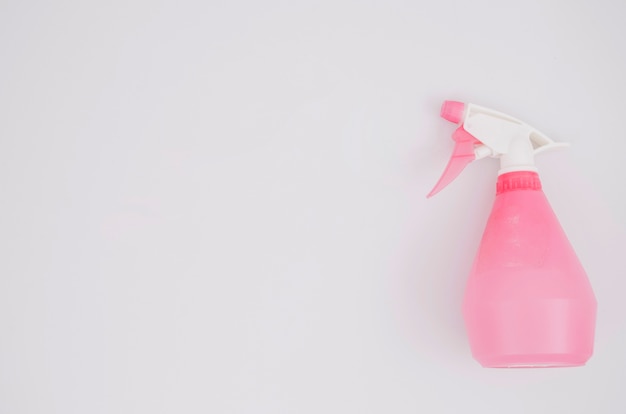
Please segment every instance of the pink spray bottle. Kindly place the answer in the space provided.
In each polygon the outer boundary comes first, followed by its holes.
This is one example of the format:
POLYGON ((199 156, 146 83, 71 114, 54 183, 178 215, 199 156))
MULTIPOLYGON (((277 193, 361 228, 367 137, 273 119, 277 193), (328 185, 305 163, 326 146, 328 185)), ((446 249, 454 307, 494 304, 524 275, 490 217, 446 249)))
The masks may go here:
POLYGON ((445 101, 441 110, 441 117, 459 125, 453 135, 455 146, 452 156, 442 176, 428 196, 434 195, 456 178, 471 161, 487 157, 498 157, 501 164, 497 180, 495 200, 466 287, 463 306, 463 312, 472 354, 485 367, 551 367, 584 365, 593 353, 596 310, 596 300, 586 274, 545 196, 533 159, 535 154, 551 149, 566 146, 555 142, 527 124, 505 114, 472 104, 450 101, 445 101))

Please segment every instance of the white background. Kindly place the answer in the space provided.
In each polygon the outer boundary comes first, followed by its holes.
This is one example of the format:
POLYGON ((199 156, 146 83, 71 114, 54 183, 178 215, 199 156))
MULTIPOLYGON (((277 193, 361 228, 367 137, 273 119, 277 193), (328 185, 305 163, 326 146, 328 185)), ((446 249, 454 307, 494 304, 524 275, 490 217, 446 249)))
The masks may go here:
POLYGON ((626 212, 624 177, 626 97, 626 3, 619 1, 310 1, 0 1, 0 413, 553 413, 626 413, 626 212), (460 310, 464 284, 493 199, 497 162, 489 159, 469 166, 462 176, 432 200, 425 198, 451 154, 453 125, 438 117, 441 101, 450 98, 489 106, 522 119, 572 148, 538 157, 544 189, 590 276, 599 304, 595 354, 586 367, 542 370, 483 370, 470 356, 460 310))

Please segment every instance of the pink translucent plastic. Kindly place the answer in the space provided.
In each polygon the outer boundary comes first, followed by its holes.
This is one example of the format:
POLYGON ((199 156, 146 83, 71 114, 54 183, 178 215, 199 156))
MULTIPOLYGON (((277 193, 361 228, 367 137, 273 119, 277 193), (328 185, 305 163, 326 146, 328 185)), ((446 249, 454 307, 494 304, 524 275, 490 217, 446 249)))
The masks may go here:
POLYGON ((595 329, 596 300, 587 276, 543 192, 538 176, 532 172, 515 172, 501 175, 498 180, 498 191, 465 292, 463 311, 473 356, 485 367, 539 367, 584 365, 592 355, 595 329))
POLYGON ((440 191, 456 178, 468 164, 475 160, 475 154, 474 150, 475 144, 480 143, 477 139, 467 132, 463 127, 460 127, 454 132, 452 137, 455 142, 455 147, 446 167, 440 178, 427 197, 431 197, 440 191))
POLYGON ((457 124, 462 121, 465 107, 464 103, 456 101, 452 101, 446 100, 442 105, 440 113, 441 117, 449 121, 457 124))

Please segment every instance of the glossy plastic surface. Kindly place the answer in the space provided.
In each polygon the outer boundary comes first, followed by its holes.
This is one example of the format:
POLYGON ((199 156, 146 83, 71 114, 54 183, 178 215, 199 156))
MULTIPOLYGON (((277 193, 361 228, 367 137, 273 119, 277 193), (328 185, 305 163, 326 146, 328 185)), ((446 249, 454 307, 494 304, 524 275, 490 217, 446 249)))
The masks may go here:
POLYGON ((441 117, 449 121, 457 124, 462 121, 465 108, 465 104, 462 102, 447 100, 442 104, 440 115, 441 117))
POLYGON ((480 143, 477 139, 467 132, 462 126, 455 130, 452 137, 455 142, 455 146, 452 154, 444 171, 436 184, 427 196, 428 198, 433 196, 444 188, 456 178, 464 169, 470 163, 475 160, 475 145, 480 143))
POLYGON ((587 276, 543 192, 537 174, 532 172, 516 172, 501 175, 498 180, 498 191, 467 286, 464 301, 464 316, 473 355, 484 367, 538 367, 583 365, 592 356, 595 328, 596 300, 587 276))

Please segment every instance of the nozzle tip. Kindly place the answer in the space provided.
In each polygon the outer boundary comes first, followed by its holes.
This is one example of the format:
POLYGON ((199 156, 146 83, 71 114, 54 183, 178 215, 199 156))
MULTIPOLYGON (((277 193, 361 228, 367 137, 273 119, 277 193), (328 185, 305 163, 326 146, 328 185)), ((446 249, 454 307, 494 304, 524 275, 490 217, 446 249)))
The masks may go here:
POLYGON ((449 121, 457 124, 462 121, 465 107, 464 103, 456 101, 452 101, 446 100, 442 105, 440 115, 443 118, 449 121))

